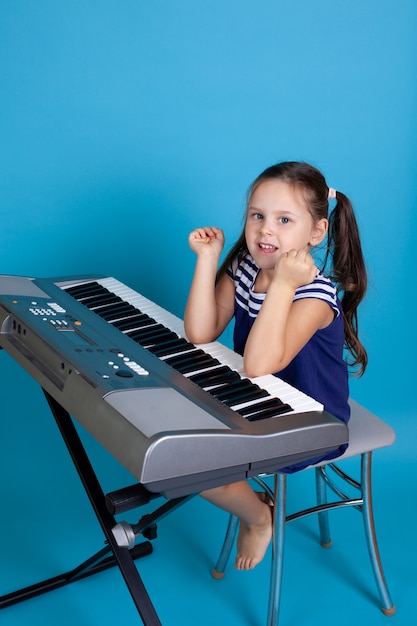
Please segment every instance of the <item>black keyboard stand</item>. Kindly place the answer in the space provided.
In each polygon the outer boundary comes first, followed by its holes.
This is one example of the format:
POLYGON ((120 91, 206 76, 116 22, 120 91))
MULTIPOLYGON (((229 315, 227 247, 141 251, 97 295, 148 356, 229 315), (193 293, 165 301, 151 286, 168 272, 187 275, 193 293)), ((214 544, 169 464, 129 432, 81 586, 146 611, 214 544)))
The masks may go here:
MULTIPOLYGON (((105 495, 103 491, 70 415, 57 401, 44 391, 48 403, 95 512, 106 538, 105 547, 74 569, 60 575, 10 593, 0 597, 0 609, 23 601, 66 585, 114 566, 118 565, 144 626, 162 626, 133 560, 152 553, 152 546, 148 540, 130 548, 118 546, 112 531, 117 522, 113 514, 109 512, 108 504, 111 494, 105 495)), ((167 501, 152 513, 146 515, 134 526, 135 536, 140 534, 154 538, 157 521, 192 497, 192 495, 167 501)), ((139 485, 125 489, 130 494, 136 486, 139 495, 135 500, 135 506, 146 503, 157 496, 139 485)), ((120 495, 124 490, 113 493, 120 495)), ((126 506, 121 510, 128 510, 126 506)))

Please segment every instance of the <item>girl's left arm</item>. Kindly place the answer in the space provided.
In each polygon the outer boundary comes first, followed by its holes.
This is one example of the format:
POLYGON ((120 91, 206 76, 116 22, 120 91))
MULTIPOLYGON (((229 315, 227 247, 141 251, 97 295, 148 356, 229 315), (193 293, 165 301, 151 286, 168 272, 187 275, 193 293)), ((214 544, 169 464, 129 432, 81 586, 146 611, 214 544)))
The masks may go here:
POLYGON ((252 377, 279 372, 287 366, 313 336, 316 331, 329 325, 334 320, 334 312, 326 302, 315 298, 306 298, 293 302, 296 289, 300 286, 313 281, 317 270, 309 258, 307 265, 304 258, 300 261, 294 250, 280 259, 281 271, 276 271, 268 289, 264 302, 248 336, 244 353, 244 368, 247 375, 252 377))

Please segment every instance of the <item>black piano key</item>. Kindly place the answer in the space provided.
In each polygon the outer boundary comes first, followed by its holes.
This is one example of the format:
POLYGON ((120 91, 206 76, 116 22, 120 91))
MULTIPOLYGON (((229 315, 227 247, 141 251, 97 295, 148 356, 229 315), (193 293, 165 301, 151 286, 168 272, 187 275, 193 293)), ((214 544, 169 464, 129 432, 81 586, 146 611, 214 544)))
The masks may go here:
POLYGON ((84 300, 93 296, 98 296, 108 294, 112 292, 97 283, 89 283, 85 285, 78 285, 72 289, 71 295, 78 300, 84 300))
POLYGON ((219 384, 233 381, 241 379, 240 378, 239 374, 227 366, 223 366, 211 369, 205 372, 197 373, 190 376, 189 379, 201 387, 208 387, 215 384, 219 384))
POLYGON ((205 384, 204 383, 210 376, 210 375, 214 376, 218 375, 225 374, 231 369, 226 366, 222 366, 220 367, 211 369, 205 372, 200 372, 192 375, 188 377, 189 380, 195 383, 200 386, 202 386, 201 383, 205 384))
POLYGON ((243 379, 239 377, 239 379, 234 382, 230 383, 227 387, 223 392, 219 392, 217 393, 223 393, 226 397, 228 393, 229 394, 236 392, 234 391, 239 391, 249 389, 259 389, 259 387, 246 378, 243 379))
POLYGON ((113 304, 123 302, 120 298, 113 294, 110 293, 106 294, 101 294, 92 296, 87 298, 83 300, 83 304, 88 308, 92 310, 105 306, 109 304, 113 304))
POLYGON ((147 349, 151 346, 157 345, 162 342, 168 339, 173 339, 178 336, 173 332, 166 329, 164 331, 160 331, 160 333, 134 338, 134 341, 139 344, 143 347, 147 349))
POLYGON ((195 349, 185 354, 178 355, 170 357, 164 359, 165 363, 166 363, 174 367, 178 364, 196 359, 199 356, 208 354, 201 349, 195 349))
POLYGON ((234 406, 253 400, 263 397, 267 397, 269 395, 267 391, 263 389, 259 388, 254 390, 248 389, 243 390, 239 391, 237 390, 230 394, 224 394, 222 398, 217 398, 229 406, 234 406))
POLYGON ((250 415, 245 418, 249 421, 254 421, 271 418, 276 417, 285 413, 293 410, 291 406, 287 404, 282 404, 282 403, 274 409, 266 409, 250 415))
POLYGON ((182 364, 173 367, 182 374, 193 372, 200 370, 205 369, 211 365, 216 365, 220 363, 216 358, 215 360, 209 355, 199 357, 197 361, 190 362, 186 364, 182 364))
POLYGON ((270 398, 261 402, 255 403, 239 409, 239 413, 243 416, 248 416, 254 413, 264 410, 272 408, 273 409, 281 407, 284 403, 278 398, 270 396, 270 398))
POLYGON ((147 338, 151 335, 156 335, 162 332, 168 332, 168 329, 161 324, 157 323, 153 323, 151 324, 146 324, 141 328, 136 328, 130 331, 126 331, 125 335, 136 341, 141 338, 147 338))
POLYGON ((193 349, 195 346, 183 338, 175 338, 175 339, 168 341, 162 343, 151 347, 149 349, 155 356, 162 357, 172 354, 183 352, 193 349))
POLYGON ((174 338, 176 333, 173 333, 167 329, 162 329, 162 330, 133 337, 134 341, 138 343, 143 346, 149 346, 157 344, 169 338, 174 338))
POLYGON ((225 385, 225 390, 221 389, 217 394, 215 389, 209 392, 219 400, 226 403, 229 402, 232 404, 243 404, 243 402, 248 402, 251 400, 255 400, 258 398, 265 398, 269 395, 267 391, 256 385, 252 388, 248 387, 231 391, 227 387, 230 385, 225 385))
POLYGON ((155 326, 157 323, 155 319, 151 318, 145 314, 142 314, 134 316, 122 320, 116 321, 111 325, 123 332, 131 331, 151 326, 155 326))
POLYGON ((94 281, 87 283, 73 286, 65 289, 65 291, 78 300, 84 297, 90 295, 94 293, 104 293, 109 291, 103 287, 98 283, 94 281))
POLYGON ((127 303, 122 304, 114 305, 109 305, 100 310, 98 313, 101 317, 113 325, 114 325, 113 321, 125 319, 140 315, 140 312, 131 305, 127 303))

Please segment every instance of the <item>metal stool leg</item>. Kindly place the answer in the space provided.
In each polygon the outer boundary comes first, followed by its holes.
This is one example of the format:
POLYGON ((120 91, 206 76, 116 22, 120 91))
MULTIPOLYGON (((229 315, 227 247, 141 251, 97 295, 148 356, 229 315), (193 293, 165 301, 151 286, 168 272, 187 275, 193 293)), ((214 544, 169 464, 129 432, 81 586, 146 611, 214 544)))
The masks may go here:
MULTIPOLYGON (((318 519, 320 535, 320 542, 323 547, 328 548, 332 545, 332 541, 330 531, 328 511, 318 511, 318 519)), ((327 504, 327 493, 326 482, 323 476, 325 469, 324 467, 317 467, 315 470, 316 485, 317 505, 322 506, 327 504)))
POLYGON ((224 577, 225 571, 231 552, 233 545, 234 545, 238 529, 238 523, 239 521, 237 517, 233 515, 230 515, 227 529, 223 545, 216 564, 212 571, 212 576, 217 579, 220 579, 224 577))
POLYGON ((361 466, 361 478, 363 501, 362 511, 366 540, 373 570, 376 582, 382 602, 382 612, 386 615, 393 615, 396 610, 389 593, 385 579, 378 548, 374 523, 372 499, 371 469, 372 463, 372 452, 362 453, 361 466))
POLYGON ((274 530, 272 542, 272 559, 270 585, 269 607, 268 608, 267 626, 277 626, 278 622, 280 601, 281 588, 283 564, 284 538, 285 525, 286 521, 286 474, 274 474, 274 517, 273 524, 274 530))

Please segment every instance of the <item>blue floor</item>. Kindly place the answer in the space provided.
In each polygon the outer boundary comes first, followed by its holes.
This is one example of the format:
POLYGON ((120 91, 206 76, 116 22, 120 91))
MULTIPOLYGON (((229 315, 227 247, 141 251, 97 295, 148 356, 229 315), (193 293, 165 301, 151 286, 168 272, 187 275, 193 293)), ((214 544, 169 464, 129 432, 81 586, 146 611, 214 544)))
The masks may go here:
MULTIPOLYGON (((389 617, 382 615, 365 547, 360 515, 354 510, 335 511, 331 515, 333 546, 327 550, 319 547, 315 518, 300 520, 287 526, 280 626, 349 625, 366 623, 375 626, 414 626, 416 622, 417 556, 414 510, 417 499, 416 462, 406 435, 406 419, 396 425, 397 442, 392 448, 374 453, 374 505, 380 551, 390 591, 397 609, 396 615, 389 617)), ((4 594, 73 568, 103 546, 103 535, 39 388, 3 353, 0 360, 0 374, 3 387, 0 432, 2 451, 0 463, 1 531, 0 593, 4 594)), ((228 516, 198 497, 159 523, 153 554, 136 562, 163 626, 203 626, 215 623, 219 626, 262 626, 266 621, 270 553, 254 571, 241 573, 230 567, 222 581, 214 580, 210 573, 220 548, 228 516)), ((141 622, 118 570, 113 569, 1 611, 1 626, 89 626, 113 624, 132 626, 141 622)), ((86 436, 85 443, 104 490, 109 491, 131 483, 131 479, 119 465, 86 436)), ((289 511, 300 501, 308 504, 314 495, 313 472, 305 472, 288 478, 289 511)), ((120 517, 135 522, 145 512, 137 510, 120 517)))

